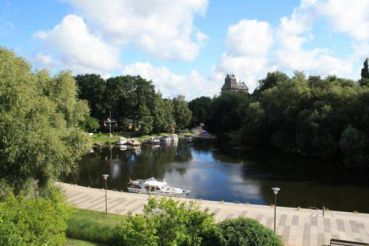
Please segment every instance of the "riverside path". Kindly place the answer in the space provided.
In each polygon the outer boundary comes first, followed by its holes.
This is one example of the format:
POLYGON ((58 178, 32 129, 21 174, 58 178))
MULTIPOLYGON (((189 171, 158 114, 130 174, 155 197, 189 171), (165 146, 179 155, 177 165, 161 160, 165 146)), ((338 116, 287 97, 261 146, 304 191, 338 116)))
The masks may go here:
MULTIPOLYGON (((323 216, 322 210, 302 209, 297 208, 277 207, 277 233, 282 239, 286 246, 316 246, 329 245, 330 239, 334 238, 337 239, 362 242, 369 242, 369 214, 332 211, 325 211, 323 216)), ((201 200, 196 200, 202 208, 207 209, 214 214, 217 221, 221 221, 225 219, 240 217, 246 217, 256 219, 262 224, 272 229, 274 221, 274 206, 257 205, 201 200)), ((68 202, 79 208, 105 212, 105 193, 103 189, 97 189, 62 183, 56 183, 65 193, 68 202)), ((108 212, 116 214, 141 213, 149 195, 112 191, 108 190, 108 212)), ((195 199, 179 198, 175 198, 180 200, 189 201, 195 199)))

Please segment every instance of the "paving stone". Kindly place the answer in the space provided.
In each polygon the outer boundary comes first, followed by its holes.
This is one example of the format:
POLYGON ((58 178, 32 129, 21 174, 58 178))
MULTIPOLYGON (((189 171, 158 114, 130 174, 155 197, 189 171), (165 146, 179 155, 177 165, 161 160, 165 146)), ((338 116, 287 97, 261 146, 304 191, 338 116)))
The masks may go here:
MULTIPOLYGON (((277 234, 280 235, 283 241, 286 246, 316 246, 329 245, 331 238, 369 242, 369 214, 360 214, 346 213, 334 211, 326 211, 324 218, 319 211, 308 209, 297 209, 292 208, 278 207, 277 234)), ((274 224, 274 208, 270 206, 262 206, 249 204, 247 205, 235 203, 221 203, 213 201, 199 200, 198 201, 202 209, 208 208, 210 213, 212 210, 217 221, 229 218, 242 217, 253 218, 257 220, 262 224, 272 229, 274 224)), ((105 211, 104 194, 104 190, 90 188, 60 183, 56 183, 64 189, 68 201, 78 207, 99 211, 105 211)), ((141 213, 144 205, 147 201, 148 195, 111 191, 108 192, 108 213, 126 214, 130 211, 134 213, 141 213)), ((186 198, 180 198, 181 201, 191 200, 186 198)))

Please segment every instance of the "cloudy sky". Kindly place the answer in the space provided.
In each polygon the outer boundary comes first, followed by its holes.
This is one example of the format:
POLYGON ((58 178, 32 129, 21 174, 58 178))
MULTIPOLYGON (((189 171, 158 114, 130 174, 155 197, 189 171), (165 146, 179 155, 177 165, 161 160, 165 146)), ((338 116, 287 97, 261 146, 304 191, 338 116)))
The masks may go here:
POLYGON ((0 0, 0 45, 13 50, 30 61, 36 69, 47 68, 54 73, 63 70, 70 70, 74 73, 98 73, 105 77, 125 74, 140 75, 153 81, 157 88, 166 96, 171 97, 181 93, 189 99, 203 95, 212 96, 219 93, 226 73, 234 73, 240 80, 245 81, 251 91, 257 86, 257 81, 265 76, 268 71, 280 70, 290 74, 297 70, 307 74, 325 76, 331 74, 356 79, 360 77, 360 71, 364 58, 369 56, 369 0, 228 0, 60 0, 27 1, 22 0, 0 0))

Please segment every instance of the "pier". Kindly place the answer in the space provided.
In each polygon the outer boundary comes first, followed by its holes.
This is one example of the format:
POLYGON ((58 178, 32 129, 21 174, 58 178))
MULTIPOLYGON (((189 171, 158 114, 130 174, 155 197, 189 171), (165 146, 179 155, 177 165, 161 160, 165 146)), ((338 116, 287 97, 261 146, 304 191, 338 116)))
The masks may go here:
MULTIPOLYGON (((282 239, 286 246, 316 246, 329 245, 331 238, 351 241, 364 242, 369 243, 369 214, 326 210, 325 211, 319 210, 296 208, 281 207, 277 206, 277 223, 276 232, 282 239)), ((207 209, 214 214, 217 221, 221 221, 225 219, 244 217, 256 219, 262 224, 273 229, 274 217, 274 207, 272 206, 225 202, 202 200, 183 198, 177 198, 175 199, 186 201, 196 200, 203 209, 207 209)), ((58 182, 57 184, 65 193, 68 202, 79 208, 105 212, 105 193, 104 189, 100 189, 85 187, 58 182)), ((123 215, 130 212, 134 214, 142 212, 149 196, 144 194, 136 194, 109 190, 108 193, 107 207, 108 213, 120 214, 123 215)))

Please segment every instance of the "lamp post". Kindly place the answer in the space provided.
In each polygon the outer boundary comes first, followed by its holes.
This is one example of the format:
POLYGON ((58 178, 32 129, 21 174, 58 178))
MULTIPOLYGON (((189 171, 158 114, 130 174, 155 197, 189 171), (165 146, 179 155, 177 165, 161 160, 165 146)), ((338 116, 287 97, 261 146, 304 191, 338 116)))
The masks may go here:
POLYGON ((107 180, 109 176, 108 174, 104 174, 101 176, 103 176, 105 183, 105 211, 107 215, 107 180))
POLYGON ((274 194, 274 233, 276 233, 276 215, 277 199, 277 195, 280 190, 280 188, 278 187, 273 187, 272 190, 274 194))

